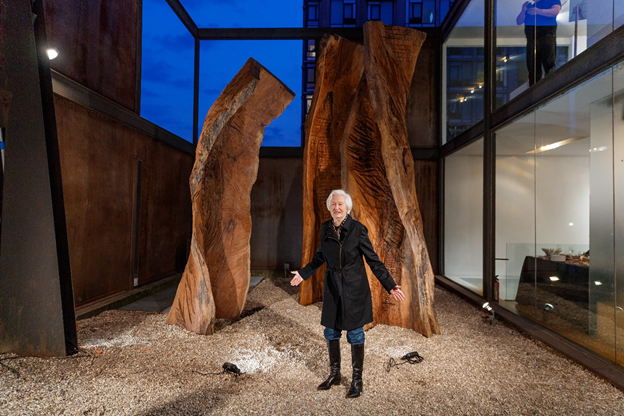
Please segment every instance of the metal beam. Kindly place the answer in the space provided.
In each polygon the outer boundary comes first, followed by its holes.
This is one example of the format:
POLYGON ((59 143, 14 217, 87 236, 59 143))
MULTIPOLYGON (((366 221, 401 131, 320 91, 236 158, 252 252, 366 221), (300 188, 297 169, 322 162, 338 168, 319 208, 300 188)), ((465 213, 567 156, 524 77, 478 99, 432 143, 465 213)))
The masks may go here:
POLYGON ((190 33, 194 38, 197 38, 197 34, 198 28, 197 26, 186 10, 182 5, 179 0, 166 0, 169 5, 174 12, 185 26, 190 33))
POLYGON ((325 33, 336 34, 344 38, 352 40, 363 40, 363 31, 361 27, 355 28, 230 28, 226 29, 218 28, 208 28, 198 29, 198 38, 201 40, 291 40, 314 39, 321 39, 325 33))
POLYGON ((444 43, 454 28, 468 6, 472 0, 456 0, 451 7, 440 27, 440 31, 442 40, 442 43, 444 43))
POLYGON ((129 127, 139 131, 157 140, 167 144, 172 147, 193 155, 195 154, 195 150, 192 144, 176 135, 150 122, 124 107, 92 91, 55 71, 52 71, 52 81, 54 93, 86 108, 93 110, 110 117, 129 127))
POLYGON ((490 126, 496 86, 495 79, 495 7, 494 0, 485 0, 484 56, 485 68, 484 112, 483 181, 483 293, 486 300, 492 301, 494 294, 495 268, 495 216, 496 212, 495 201, 495 136, 490 126))
POLYGON ((198 132, 199 116, 199 86, 200 82, 199 78, 200 62, 200 43, 199 39, 195 38, 194 43, 194 79, 193 102, 193 129, 192 133, 193 135, 192 140, 193 146, 197 146, 198 138, 199 130, 198 132))
MULTIPOLYGON (((197 33, 200 40, 289 40, 320 39, 326 34, 336 34, 344 38, 357 41, 363 40, 363 27, 345 28, 324 27, 322 28, 200 28, 197 33)), ((439 28, 417 28, 429 36, 437 37, 441 34, 439 28)))
POLYGON ((6 152, 3 189, 0 250, 0 352, 13 352, 21 355, 58 356, 66 355, 68 342, 77 348, 76 331, 67 242, 64 226, 64 213, 59 161, 49 62, 46 51, 44 7, 41 0, 36 1, 33 10, 31 0, 18 0, 3 9, 6 13, 0 21, 0 31, 3 35, 4 48, 0 48, 0 62, 4 63, 0 76, 0 90, 6 99, 2 104, 7 115, 5 130, 6 152), (70 293, 62 293, 69 287, 70 293))

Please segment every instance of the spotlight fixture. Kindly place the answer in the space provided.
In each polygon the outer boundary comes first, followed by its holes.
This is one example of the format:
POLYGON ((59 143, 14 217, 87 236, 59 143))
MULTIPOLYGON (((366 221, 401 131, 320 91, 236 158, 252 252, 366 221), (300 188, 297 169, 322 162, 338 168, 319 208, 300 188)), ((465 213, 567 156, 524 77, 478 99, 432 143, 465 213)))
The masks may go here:
POLYGON ((490 306, 489 302, 487 302, 482 305, 482 309, 485 311, 480 315, 485 321, 485 319, 489 320, 490 325, 492 325, 495 317, 495 313, 494 309, 490 306))
POLYGON ((545 303, 544 306, 544 311, 549 312, 553 311, 554 310, 554 306, 553 305, 549 303, 545 303))
POLYGON ((59 54, 58 50, 54 48, 48 48, 47 50, 47 54, 50 60, 52 60, 56 58, 59 54))

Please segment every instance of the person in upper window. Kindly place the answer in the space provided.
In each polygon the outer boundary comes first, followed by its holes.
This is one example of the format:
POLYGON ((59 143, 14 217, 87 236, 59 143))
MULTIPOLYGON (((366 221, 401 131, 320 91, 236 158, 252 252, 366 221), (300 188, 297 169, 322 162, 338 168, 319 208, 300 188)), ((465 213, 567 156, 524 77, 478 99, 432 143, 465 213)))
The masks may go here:
POLYGON ((363 260, 364 258, 372 271, 385 289, 395 300, 403 301, 405 296, 375 252, 369 238, 367 228, 349 215, 352 208, 352 198, 342 190, 333 190, 327 200, 327 207, 333 218, 321 224, 321 238, 320 245, 310 263, 298 271, 293 271, 292 285, 296 286, 313 275, 323 264, 327 264, 324 280, 323 301, 321 324, 325 326, 324 335, 328 343, 330 374, 326 381, 317 386, 319 390, 329 390, 331 386, 340 382, 340 340, 343 329, 347 331, 347 340, 351 345, 353 373, 351 385, 347 397, 352 399, 361 395, 365 337, 363 326, 373 321, 371 292, 363 260))
POLYGON ((544 72, 544 76, 548 75, 555 67, 556 53, 556 35, 557 25, 556 18, 561 9, 561 0, 537 0, 533 2, 526 1, 522 6, 520 13, 515 20, 518 25, 525 24, 525 35, 527 39, 526 56, 527 67, 529 74, 529 86, 537 82, 542 78, 542 67, 544 72))

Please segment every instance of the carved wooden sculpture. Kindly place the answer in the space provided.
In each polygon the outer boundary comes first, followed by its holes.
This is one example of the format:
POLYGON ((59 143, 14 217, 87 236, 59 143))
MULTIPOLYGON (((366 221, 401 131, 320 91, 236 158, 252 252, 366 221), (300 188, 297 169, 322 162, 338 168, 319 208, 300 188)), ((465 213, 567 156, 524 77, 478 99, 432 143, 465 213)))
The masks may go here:
POLYGON ((293 92, 255 60, 250 59, 226 87, 207 114, 197 148, 196 159, 190 180, 193 215, 191 253, 166 323, 182 325, 188 330, 201 334, 212 334, 215 318, 237 318, 240 314, 245 302, 250 280, 250 249, 249 244, 251 233, 250 198, 251 189, 257 177, 260 147, 265 127, 275 118, 279 116, 294 97, 293 92))
MULTIPOLYGON (((326 200, 331 190, 341 188, 340 169, 340 144, 355 94, 363 72, 363 46, 334 35, 325 35, 320 44, 320 52, 317 56, 316 73, 316 86, 309 113, 306 119, 305 132, 303 199, 304 208, 303 217, 302 265, 307 264, 312 258, 319 244, 321 223, 330 218, 326 205, 326 200)), ((314 276, 300 285, 299 302, 304 306, 321 300, 323 295, 323 277, 324 265, 314 276)))
MULTIPOLYGON (((424 240, 422 221, 416 196, 414 166, 406 128, 406 106, 410 84, 418 55, 426 34, 412 29, 385 25, 380 22, 367 22, 364 27, 364 73, 361 78, 342 140, 342 186, 352 195, 354 202, 354 216, 369 228, 369 235, 376 251, 406 295, 405 302, 396 302, 388 295, 367 267, 367 271, 373 298, 374 324, 381 323, 414 329, 426 336, 440 333, 433 306, 433 292, 434 278, 424 240)), ((304 202, 304 211, 309 208, 304 202)))

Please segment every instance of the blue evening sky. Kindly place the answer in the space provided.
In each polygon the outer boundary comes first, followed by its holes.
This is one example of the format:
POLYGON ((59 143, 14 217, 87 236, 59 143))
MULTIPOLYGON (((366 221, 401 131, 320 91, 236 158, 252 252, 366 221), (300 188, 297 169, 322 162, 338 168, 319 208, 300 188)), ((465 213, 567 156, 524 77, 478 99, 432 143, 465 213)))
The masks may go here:
MULTIPOLYGON (((188 141, 192 141, 194 40, 164 0, 143 0, 143 37, 141 107, 141 116, 188 141)), ((223 89, 251 56, 285 83, 297 95, 278 119, 274 120, 265 130, 263 146, 301 146, 301 90, 302 40, 292 41, 201 41, 200 60, 199 130, 210 107, 223 89)), ((275 27, 302 27, 302 2, 298 0, 268 0, 263 2, 247 0, 181 0, 182 3, 199 28, 275 27)))

